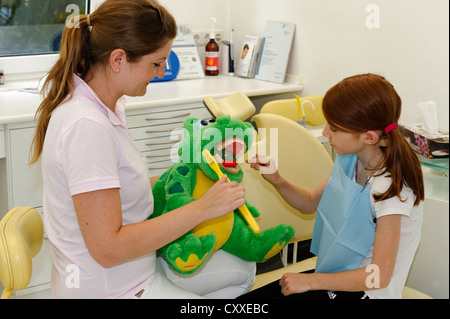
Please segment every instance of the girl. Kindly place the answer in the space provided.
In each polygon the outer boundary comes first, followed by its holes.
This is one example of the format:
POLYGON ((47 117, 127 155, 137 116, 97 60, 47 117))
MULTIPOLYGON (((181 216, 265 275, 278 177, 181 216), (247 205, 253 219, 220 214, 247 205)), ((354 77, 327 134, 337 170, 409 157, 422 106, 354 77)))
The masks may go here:
MULTIPOLYGON (((218 182, 197 201, 155 219, 145 220, 153 213, 153 198, 146 165, 141 154, 126 128, 125 103, 124 95, 141 96, 145 94, 148 83, 155 77, 163 77, 167 58, 177 31, 175 19, 154 0, 107 0, 91 15, 82 15, 72 28, 66 27, 63 33, 60 58, 49 73, 44 86, 44 99, 37 112, 37 126, 33 146, 32 164, 42 157, 42 168, 44 184, 44 221, 51 248, 53 265, 52 276, 52 294, 58 298, 193 298, 198 296, 175 286, 161 272, 165 265, 157 265, 155 251, 188 231, 201 222, 223 215, 244 204, 244 189, 236 183, 218 182)), ((249 290, 254 280, 255 265, 221 252, 212 257, 211 262, 187 283, 206 297, 233 298, 249 290)), ((177 278, 181 286, 184 280, 177 278)))
MULTIPOLYGON (((423 178, 420 164, 414 152, 397 129, 397 125, 401 111, 401 100, 392 85, 382 77, 372 74, 365 74, 346 78, 328 91, 323 99, 323 112, 327 122, 323 134, 338 155, 331 175, 320 183, 311 191, 290 183, 276 172, 270 175, 263 175, 277 190, 289 204, 304 213, 317 212, 311 248, 318 257, 315 273, 306 274, 285 274, 280 281, 250 293, 246 297, 288 296, 294 298, 400 298, 416 250, 420 241, 424 194, 423 178)), ((258 156, 250 163, 254 169, 275 164, 271 158, 258 156)))

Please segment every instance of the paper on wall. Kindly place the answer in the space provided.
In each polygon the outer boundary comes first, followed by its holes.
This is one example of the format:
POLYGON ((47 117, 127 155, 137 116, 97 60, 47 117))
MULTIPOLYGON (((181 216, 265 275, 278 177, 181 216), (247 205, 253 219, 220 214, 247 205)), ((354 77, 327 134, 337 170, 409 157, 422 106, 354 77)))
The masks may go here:
POLYGON ((172 49, 176 54, 180 62, 180 69, 178 75, 176 79, 179 80, 193 79, 204 78, 204 74, 201 62, 198 53, 197 48, 193 36, 189 27, 185 25, 180 25, 178 28, 178 32, 177 36, 174 40, 173 44, 172 49))
POLYGON ((284 83, 289 57, 291 51, 295 30, 295 24, 271 21, 266 22, 263 40, 261 47, 261 55, 255 78, 272 82, 280 83, 284 83))

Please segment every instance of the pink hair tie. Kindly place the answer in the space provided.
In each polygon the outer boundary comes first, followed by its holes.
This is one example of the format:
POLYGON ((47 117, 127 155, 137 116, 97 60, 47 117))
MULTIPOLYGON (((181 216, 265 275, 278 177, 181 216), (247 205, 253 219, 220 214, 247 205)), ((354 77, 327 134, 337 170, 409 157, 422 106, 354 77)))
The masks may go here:
POLYGON ((387 135, 393 130, 397 128, 397 123, 393 122, 395 123, 392 123, 385 128, 385 130, 384 130, 387 135))

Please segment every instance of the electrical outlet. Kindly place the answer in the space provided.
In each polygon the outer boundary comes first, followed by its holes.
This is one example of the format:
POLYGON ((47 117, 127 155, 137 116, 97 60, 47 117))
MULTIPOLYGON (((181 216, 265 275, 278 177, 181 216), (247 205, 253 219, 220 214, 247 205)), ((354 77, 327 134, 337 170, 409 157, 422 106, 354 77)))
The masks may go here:
MULTIPOLYGON (((205 30, 196 30, 192 31, 192 34, 196 45, 199 46, 203 46, 207 44, 209 42, 210 38, 210 32, 212 31, 208 30, 204 29, 205 30)), ((215 34, 216 42, 220 43, 223 39, 223 31, 220 29, 216 29, 214 30, 215 34)))

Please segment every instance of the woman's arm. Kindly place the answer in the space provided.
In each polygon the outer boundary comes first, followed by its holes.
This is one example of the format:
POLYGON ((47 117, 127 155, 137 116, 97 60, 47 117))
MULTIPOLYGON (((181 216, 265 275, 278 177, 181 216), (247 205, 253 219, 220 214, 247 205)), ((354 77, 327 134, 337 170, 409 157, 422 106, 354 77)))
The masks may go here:
POLYGON ((122 225, 122 215, 119 189, 108 189, 80 194, 73 196, 73 200, 80 228, 87 247, 93 258, 104 267, 111 267, 122 262, 137 258, 162 247, 184 234, 200 223, 207 220, 224 215, 243 205, 245 192, 243 187, 235 182, 227 183, 225 175, 199 199, 178 209, 158 217, 138 223, 126 225, 122 225))
POLYGON ((401 215, 387 215, 377 219, 377 226, 374 243, 373 252, 372 267, 368 267, 347 271, 335 273, 329 273, 297 274, 287 273, 280 279, 281 290, 285 296, 295 293, 302 293, 311 290, 357 291, 363 291, 373 289, 384 288, 389 285, 394 269, 400 240, 401 220, 401 215))
POLYGON ((151 186, 153 187, 156 182, 157 182, 160 177, 161 176, 157 176, 155 177, 151 177, 149 178, 151 186))
POLYGON ((305 214, 311 214, 316 212, 319 203, 329 179, 329 176, 320 182, 314 189, 310 190, 290 182, 280 175, 277 169, 273 157, 262 155, 258 155, 250 160, 248 162, 253 169, 259 170, 264 178, 271 183, 283 198, 289 205, 305 214))

